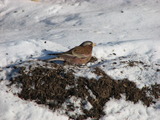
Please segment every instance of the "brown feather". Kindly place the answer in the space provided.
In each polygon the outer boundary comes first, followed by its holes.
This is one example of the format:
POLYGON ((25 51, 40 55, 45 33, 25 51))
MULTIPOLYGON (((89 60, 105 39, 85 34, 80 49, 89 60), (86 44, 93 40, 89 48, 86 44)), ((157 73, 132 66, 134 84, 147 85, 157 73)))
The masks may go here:
POLYGON ((54 55, 58 55, 56 56, 58 57, 54 58, 48 60, 51 61, 60 60, 65 61, 69 63, 76 64, 85 64, 91 59, 92 53, 93 43, 89 41, 85 41, 87 42, 83 42, 80 46, 77 46, 68 51, 61 53, 51 54, 54 55))

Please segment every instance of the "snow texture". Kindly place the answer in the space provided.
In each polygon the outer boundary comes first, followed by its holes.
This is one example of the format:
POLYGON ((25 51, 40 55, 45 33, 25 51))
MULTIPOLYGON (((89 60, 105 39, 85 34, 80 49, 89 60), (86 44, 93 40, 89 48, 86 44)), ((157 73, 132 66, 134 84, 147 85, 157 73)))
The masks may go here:
MULTIPOLYGON (((160 69, 160 14, 160 0, 119 0, 115 1, 111 0, 98 0, 100 1, 92 0, 38 0, 34 1, 30 0, 0 0, 0 77, 4 79, 0 83, 0 120, 68 120, 67 116, 60 114, 60 111, 53 112, 44 106, 40 106, 30 101, 25 101, 13 95, 11 91, 6 87, 8 76, 5 74, 11 70, 7 69, 1 71, 5 66, 17 63, 21 61, 42 58, 46 58, 46 53, 65 51, 73 47, 78 45, 84 41, 90 40, 96 43, 97 45, 93 50, 93 56, 98 57, 98 62, 95 64, 90 63, 86 66, 93 67, 99 66, 109 75, 115 79, 120 79, 127 78, 130 80, 135 82, 138 87, 149 86, 156 83, 160 84, 160 72, 156 72, 160 69), (130 61, 134 62, 135 66, 128 66, 130 61)), ((133 104, 132 102, 128 102, 123 99, 119 100, 111 99, 104 107, 105 116, 100 119, 104 120, 108 119, 113 120, 159 120, 160 107, 159 99, 156 104, 147 108, 141 103, 133 104)), ((89 78, 96 77, 87 69, 75 74, 78 76, 85 76, 89 78)), ((88 104, 85 109, 89 109, 93 107, 88 104)))

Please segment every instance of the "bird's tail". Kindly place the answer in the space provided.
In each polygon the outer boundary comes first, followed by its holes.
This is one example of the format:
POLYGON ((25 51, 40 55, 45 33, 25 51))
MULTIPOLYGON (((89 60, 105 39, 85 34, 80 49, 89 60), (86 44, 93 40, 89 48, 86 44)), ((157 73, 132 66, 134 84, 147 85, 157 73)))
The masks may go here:
POLYGON ((50 55, 60 55, 64 53, 49 53, 51 54, 47 54, 50 55))
POLYGON ((60 57, 54 57, 56 58, 51 58, 44 61, 64 61, 64 59, 60 57))

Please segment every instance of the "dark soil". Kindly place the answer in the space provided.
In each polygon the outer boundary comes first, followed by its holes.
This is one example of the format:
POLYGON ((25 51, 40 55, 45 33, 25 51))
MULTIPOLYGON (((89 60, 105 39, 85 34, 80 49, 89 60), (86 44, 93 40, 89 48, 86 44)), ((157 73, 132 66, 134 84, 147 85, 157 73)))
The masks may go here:
MULTIPOLYGON (((14 67, 19 74, 19 75, 15 77, 11 77, 11 83, 9 86, 15 84, 19 87, 21 87, 22 91, 16 95, 25 100, 29 100, 34 101, 39 104, 43 104, 47 106, 54 111, 58 109, 62 109, 66 111, 65 114, 69 116, 72 119, 80 120, 85 119, 89 117, 94 119, 98 119, 104 115, 103 108, 106 103, 111 98, 120 99, 122 94, 126 96, 126 100, 136 103, 139 101, 143 102, 144 105, 149 106, 154 103, 154 100, 159 98, 160 94, 160 84, 156 84, 149 87, 145 87, 141 89, 137 88, 135 83, 128 80, 129 79, 119 80, 115 80, 108 76, 104 71, 99 68, 92 68, 93 73, 100 77, 98 80, 93 78, 89 79, 82 77, 78 77, 74 75, 74 67, 69 69, 63 66, 52 63, 52 68, 46 67, 48 63, 45 65, 38 65, 35 67, 31 66, 27 68, 23 66, 19 67, 14 67), (71 115, 70 113, 77 109, 71 101, 69 101, 73 96, 77 98, 81 98, 81 102, 80 109, 85 114, 81 115, 77 114, 71 115), (90 103, 93 107, 90 109, 86 109, 85 107, 87 103, 90 103), (63 107, 64 103, 66 103, 66 108, 63 107)), ((132 62, 131 66, 135 65, 132 62)))

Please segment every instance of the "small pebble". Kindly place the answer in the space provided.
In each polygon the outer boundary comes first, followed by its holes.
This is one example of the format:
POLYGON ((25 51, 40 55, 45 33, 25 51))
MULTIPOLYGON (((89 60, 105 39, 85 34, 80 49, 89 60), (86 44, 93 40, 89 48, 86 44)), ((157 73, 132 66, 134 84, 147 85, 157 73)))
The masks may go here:
POLYGON ((121 9, 121 13, 124 13, 123 9, 122 11, 121 9))

